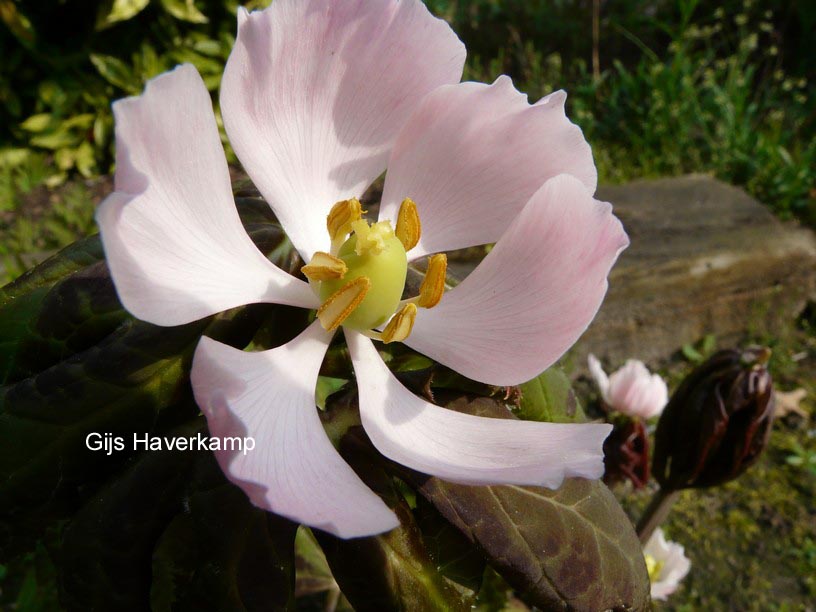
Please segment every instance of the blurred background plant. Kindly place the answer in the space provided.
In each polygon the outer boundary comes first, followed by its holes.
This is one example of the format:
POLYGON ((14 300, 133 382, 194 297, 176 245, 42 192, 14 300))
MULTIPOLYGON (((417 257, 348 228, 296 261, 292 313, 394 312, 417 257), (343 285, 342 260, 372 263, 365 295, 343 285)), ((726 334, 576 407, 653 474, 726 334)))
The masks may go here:
MULTIPOLYGON (((786 0, 730 0, 720 3, 703 3, 698 0, 627 0, 608 2, 585 0, 473 0, 427 0, 432 11, 448 20, 470 50, 465 78, 490 81, 505 72, 534 100, 560 87, 570 91, 570 116, 581 125, 594 148, 602 181, 619 182, 635 178, 706 172, 745 188, 783 217, 796 217, 816 225, 816 108, 812 103, 815 64, 808 46, 816 33, 816 4, 786 0)), ((37 186, 56 187, 70 178, 89 178, 110 174, 113 157, 111 100, 140 92, 146 80, 182 62, 194 63, 215 95, 219 86, 221 71, 233 43, 238 0, 40 0, 0 0, 0 120, 0 230, 4 235, 2 256, 6 259, 21 251, 56 248, 93 230, 89 212, 82 220, 63 197, 31 215, 26 206, 37 186), (65 228, 34 246, 26 236, 48 234, 41 225, 43 215, 65 228)), ((21 268, 7 265, 4 281, 14 277, 21 268)), ((249 9, 264 7, 271 0, 249 0, 249 9)))

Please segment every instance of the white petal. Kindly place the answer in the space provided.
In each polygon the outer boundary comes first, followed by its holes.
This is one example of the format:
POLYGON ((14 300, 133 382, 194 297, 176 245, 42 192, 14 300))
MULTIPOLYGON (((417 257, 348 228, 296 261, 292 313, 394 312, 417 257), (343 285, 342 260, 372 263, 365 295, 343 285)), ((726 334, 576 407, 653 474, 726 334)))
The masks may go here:
POLYGON ((600 362, 592 353, 588 357, 588 364, 589 370, 598 387, 602 397, 605 402, 608 402, 609 379, 600 362))
POLYGON ((419 312, 411 335, 405 342, 418 351, 473 379, 496 385, 515 385, 533 378, 553 364, 581 335, 597 312, 607 288, 607 276, 620 251, 628 245, 628 239, 619 221, 612 214, 610 205, 593 200, 582 183, 572 176, 561 175, 546 183, 535 195, 480 265, 459 285, 444 295, 437 307, 419 312))
POLYGON ((685 555, 683 546, 671 541, 667 541, 662 529, 658 528, 649 539, 643 550, 644 554, 651 556, 654 560, 662 565, 658 576, 652 580, 651 589, 651 595, 653 599, 663 600, 676 591, 682 581, 690 570, 691 562, 685 555))
POLYGON ((251 353, 237 350, 204 337, 196 351, 191 377, 196 400, 206 416, 212 436, 252 436, 255 441, 255 449, 244 454, 232 451, 216 451, 219 463, 229 479, 243 489, 255 505, 302 523, 344 538, 372 535, 390 530, 400 523, 380 498, 371 491, 342 459, 327 437, 318 416, 314 395, 319 369, 331 336, 316 322, 289 344, 268 351, 251 353))
POLYGON ((136 317, 162 326, 183 324, 237 306, 255 302, 273 302, 313 308, 317 300, 307 284, 282 271, 266 259, 247 236, 235 208, 228 171, 207 90, 194 67, 185 64, 148 82, 144 95, 115 102, 117 158, 114 193, 101 204, 96 214, 109 267, 122 304, 136 317))
POLYGON ((326 216, 334 202, 361 194, 384 170, 395 136, 411 111, 426 94, 442 84, 458 82, 465 59, 464 47, 446 23, 433 17, 419 0, 276 0, 267 10, 243 15, 239 22, 238 38, 225 70, 220 94, 225 126, 233 147, 250 176, 271 205, 296 247, 307 262, 316 250, 328 250, 326 216))
POLYGON ((508 77, 502 76, 492 85, 471 82, 442 87, 428 96, 412 116, 399 135, 390 159, 380 214, 381 219, 395 219, 402 198, 409 197, 416 202, 422 225, 421 242, 409 253, 412 258, 435 252, 494 242, 500 237, 538 189, 550 178, 563 173, 579 177, 590 196, 595 191, 597 176, 590 147, 578 127, 567 119, 564 108, 566 94, 560 90, 530 106, 525 95, 517 91, 508 77))
POLYGON ((511 484, 544 486, 557 489, 565 477, 599 478, 604 473, 602 443, 612 429, 608 424, 560 424, 480 417, 449 410, 426 402, 409 391, 391 374, 369 339, 355 332, 345 332, 358 383, 362 423, 372 442, 383 455, 410 468, 451 481, 466 484, 511 484))

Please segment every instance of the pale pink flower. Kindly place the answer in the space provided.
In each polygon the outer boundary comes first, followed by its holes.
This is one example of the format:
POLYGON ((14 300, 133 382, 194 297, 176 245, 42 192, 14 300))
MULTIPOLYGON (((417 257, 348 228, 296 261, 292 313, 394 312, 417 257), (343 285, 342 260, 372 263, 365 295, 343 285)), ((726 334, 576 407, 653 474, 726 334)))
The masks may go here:
POLYGON ((609 407, 631 417, 639 417, 646 419, 660 415, 668 400, 668 390, 665 381, 657 374, 651 374, 641 361, 629 359, 624 366, 608 376, 604 371, 599 361, 594 355, 590 354, 588 360, 589 370, 599 389, 603 400, 609 407))
MULTIPOLYGON (((240 14, 237 41, 226 67, 221 88, 221 109, 231 145, 306 262, 340 254, 326 232, 327 217, 336 202, 359 196, 389 166, 379 218, 396 221, 402 198, 412 197, 421 218, 421 237, 407 258, 496 241, 495 248, 466 280, 445 294, 437 306, 417 312, 406 344, 468 377, 498 386, 525 382, 551 365, 585 331, 606 292, 608 272, 628 240, 610 205, 593 199, 597 176, 588 143, 564 113, 565 94, 559 91, 530 106, 506 76, 491 84, 459 83, 466 50, 446 23, 433 17, 419 0, 276 0, 267 11, 240 14)), ((143 95, 115 103, 117 154, 115 191, 101 206, 97 216, 110 269, 123 305, 135 316, 158 325, 181 325, 245 303, 269 302, 316 309, 322 301, 309 284, 277 268, 258 251, 244 231, 233 203, 229 176, 208 94, 194 67, 184 65, 149 82, 143 95)), ((316 321, 287 345, 261 352, 244 352, 203 337, 196 352, 191 376, 195 395, 214 436, 251 435, 257 448, 248 454, 217 452, 223 471, 261 507, 345 538, 373 534, 398 526, 397 518, 340 457, 321 427, 314 396, 319 369, 333 334, 316 321)), ((344 325, 344 332, 356 373, 362 424, 380 453, 411 468, 459 483, 559 486, 565 476, 597 478, 603 474, 602 445, 610 426, 539 423, 482 418, 440 408, 410 393, 388 370, 370 337, 380 332, 344 325)))
POLYGON ((675 592, 690 570, 691 562, 684 554, 684 547, 677 543, 666 540, 662 529, 657 528, 643 549, 643 551, 651 584, 651 598, 658 600, 665 600, 675 592))

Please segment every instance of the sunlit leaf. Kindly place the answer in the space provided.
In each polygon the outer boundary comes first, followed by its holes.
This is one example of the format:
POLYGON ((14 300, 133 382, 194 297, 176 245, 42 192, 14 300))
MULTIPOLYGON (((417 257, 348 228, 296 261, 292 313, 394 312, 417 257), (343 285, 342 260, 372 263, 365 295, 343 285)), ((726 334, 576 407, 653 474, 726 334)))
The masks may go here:
POLYGON ((520 385, 521 396, 518 408, 516 412, 521 419, 550 422, 584 422, 584 413, 571 387, 569 380, 564 373, 555 367, 551 368, 532 380, 520 385))
POLYGON ((129 20, 138 14, 149 4, 149 0, 113 0, 112 4, 110 4, 106 11, 101 11, 98 17, 96 27, 97 30, 102 30, 118 22, 129 20))
POLYGON ((127 92, 135 95, 141 93, 142 83, 133 73, 130 67, 121 60, 112 56, 92 53, 89 57, 92 63, 103 78, 111 84, 127 92))
POLYGON ((194 0, 160 0, 163 7, 167 12, 177 19, 193 23, 204 23, 209 22, 207 18, 195 5, 194 0))
POLYGON ((52 122, 53 118, 51 114, 47 113, 39 113, 29 117, 24 121, 20 123, 20 127, 26 131, 35 132, 35 133, 44 131, 52 122))

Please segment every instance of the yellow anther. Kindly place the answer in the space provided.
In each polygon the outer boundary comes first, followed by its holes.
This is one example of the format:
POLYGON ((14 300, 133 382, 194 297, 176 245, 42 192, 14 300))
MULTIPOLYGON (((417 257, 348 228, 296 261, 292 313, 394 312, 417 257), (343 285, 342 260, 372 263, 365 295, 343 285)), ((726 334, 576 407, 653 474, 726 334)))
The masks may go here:
POLYGON ((362 216, 362 209, 361 204, 357 198, 350 199, 337 202, 332 208, 327 218, 327 227, 332 243, 340 242, 341 243, 352 230, 352 224, 356 221, 360 220, 362 216))
POLYGON ((320 307, 317 312, 317 316, 325 330, 330 331, 336 330, 364 299, 371 286, 370 280, 366 276, 361 276, 344 285, 329 297, 320 307))
POLYGON ((381 339, 385 344, 397 341, 404 341, 411 333, 417 313, 417 308, 415 304, 411 303, 407 303, 391 319, 381 334, 381 339))
POLYGON ((356 237, 355 251, 358 256, 371 255, 378 255, 384 251, 389 240, 394 237, 394 231, 389 220, 383 221, 370 225, 366 220, 362 219, 352 223, 352 228, 356 237))
POLYGON ((323 281, 342 278, 348 270, 346 263, 341 259, 327 253, 318 251, 314 253, 313 257, 310 263, 301 268, 301 272, 311 281, 323 281))
POLYGON ((419 241, 421 234, 421 224, 416 205, 410 198, 405 198, 402 202, 399 210, 396 228, 396 235, 405 248, 406 252, 413 248, 419 241))
POLYGON ((424 279, 420 288, 420 293, 417 304, 421 307, 430 309, 437 305, 441 299, 444 293, 447 267, 447 258, 445 254, 435 254, 429 258, 427 270, 424 279))

